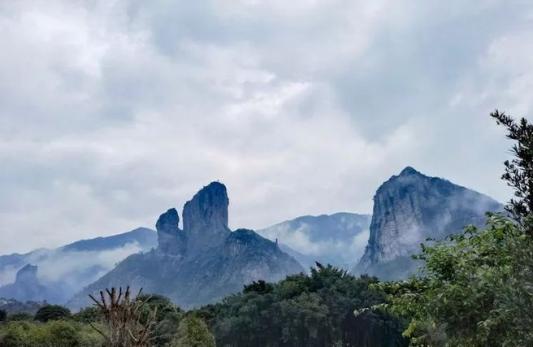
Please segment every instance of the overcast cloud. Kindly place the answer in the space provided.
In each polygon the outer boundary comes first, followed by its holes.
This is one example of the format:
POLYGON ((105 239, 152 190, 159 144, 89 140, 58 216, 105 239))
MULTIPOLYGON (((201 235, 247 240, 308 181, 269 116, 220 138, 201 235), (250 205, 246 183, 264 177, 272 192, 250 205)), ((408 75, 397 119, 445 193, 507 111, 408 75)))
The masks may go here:
POLYGON ((1 1, 0 5, 0 250, 0 254, 59 245, 73 240, 122 232, 142 225, 152 228, 158 215, 170 207, 180 208, 198 189, 216 179, 226 183, 230 197, 230 226, 260 228, 301 215, 345 211, 371 213, 373 193, 382 182, 409 164, 429 175, 440 176, 505 201, 510 192, 499 179, 509 143, 487 114, 497 107, 514 115, 531 117, 533 102, 533 6, 530 1, 317 1, 307 0, 235 1, 1 1))

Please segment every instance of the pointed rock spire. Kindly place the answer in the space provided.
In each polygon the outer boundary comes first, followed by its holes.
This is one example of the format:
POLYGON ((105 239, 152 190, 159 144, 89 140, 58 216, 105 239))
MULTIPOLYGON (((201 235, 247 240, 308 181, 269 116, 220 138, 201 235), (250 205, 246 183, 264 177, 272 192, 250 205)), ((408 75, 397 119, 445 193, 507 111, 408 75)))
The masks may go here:
POLYGON ((228 210, 229 200, 227 194, 226 187, 221 183, 217 182, 213 182, 204 187, 189 201, 184 205, 183 214, 184 231, 192 248, 207 248, 216 245, 230 233, 228 226, 228 210))

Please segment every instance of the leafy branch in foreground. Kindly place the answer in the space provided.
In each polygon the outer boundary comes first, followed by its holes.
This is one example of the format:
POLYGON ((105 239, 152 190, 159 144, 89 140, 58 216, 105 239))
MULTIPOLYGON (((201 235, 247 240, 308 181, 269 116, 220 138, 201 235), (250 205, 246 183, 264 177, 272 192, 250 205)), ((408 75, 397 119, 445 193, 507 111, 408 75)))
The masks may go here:
POLYGON ((155 318, 157 313, 156 310, 151 311, 147 318, 143 313, 143 309, 146 303, 149 298, 141 297, 142 288, 135 298, 131 298, 130 288, 128 286, 125 291, 120 287, 117 293, 116 288, 106 289, 100 292, 99 300, 90 294, 89 296, 101 312, 103 319, 104 330, 91 323, 91 325, 99 334, 103 336, 108 346, 117 347, 141 347, 150 346, 151 332, 154 326, 155 318))
POLYGON ((424 248, 419 258, 425 260, 425 272, 423 276, 402 282, 384 283, 376 285, 387 294, 388 304, 385 308, 400 316, 410 318, 410 324, 403 334, 411 338, 414 345, 431 346, 510 346, 531 345, 533 341, 531 330, 533 320, 528 312, 533 308, 533 303, 530 289, 533 284, 533 257, 531 253, 533 246, 532 239, 521 232, 513 222, 499 215, 491 215, 485 230, 470 227, 462 235, 452 236, 449 240, 424 248))
POLYGON ((521 225, 527 227, 525 231, 533 235, 533 222, 532 218, 533 210, 533 124, 530 124, 525 118, 521 118, 520 121, 516 121, 511 117, 502 112, 495 110, 490 116, 496 119, 497 123, 505 126, 508 132, 507 137, 512 140, 516 141, 512 148, 512 152, 515 158, 510 161, 505 161, 505 172, 502 177, 514 191, 515 198, 511 200, 506 208, 521 225))

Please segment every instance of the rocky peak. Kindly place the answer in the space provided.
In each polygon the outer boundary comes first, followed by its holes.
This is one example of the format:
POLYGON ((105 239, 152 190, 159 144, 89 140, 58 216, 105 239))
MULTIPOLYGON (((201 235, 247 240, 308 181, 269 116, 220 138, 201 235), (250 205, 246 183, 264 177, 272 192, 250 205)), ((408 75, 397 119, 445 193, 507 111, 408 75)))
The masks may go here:
POLYGON ((178 226, 179 222, 179 216, 177 211, 175 208, 171 208, 161 215, 157 221, 156 226, 158 237, 158 243, 159 247, 158 249, 164 253, 176 255, 184 253, 186 247, 185 236, 178 226))
POLYGON ((15 283, 26 283, 30 284, 37 283, 38 281, 37 276, 38 266, 27 264, 19 270, 16 274, 16 278, 15 283))
POLYGON ((402 170, 399 175, 400 176, 418 175, 423 175, 411 166, 408 166, 402 170))
MULTIPOLYGON (((408 166, 399 175, 393 176, 386 182, 380 186, 374 197, 374 206, 368 245, 356 271, 379 275, 385 279, 395 277, 382 273, 372 272, 372 268, 379 264, 389 263, 391 269, 402 262, 405 271, 412 271, 410 256, 420 250, 420 243, 425 242, 427 238, 442 239, 450 234, 460 232, 467 224, 483 225, 486 211, 501 211, 501 205, 489 197, 439 178, 426 176, 408 166)), ((398 271, 394 269, 388 272, 398 271)))
POLYGON ((227 194, 226 187, 221 183, 217 182, 213 182, 204 187, 189 201, 184 205, 183 214, 184 231, 189 240, 189 246, 193 248, 200 247, 208 247, 216 245, 230 233, 228 226, 228 210, 229 200, 227 194))
POLYGON ((41 285, 37 277, 38 266, 28 264, 17 271, 15 282, 4 286, 0 287, 0 297, 12 298, 16 298, 21 301, 28 301, 26 300, 39 301, 49 297, 52 301, 56 301, 56 297, 54 297, 54 293, 50 292, 45 286, 41 285))
POLYGON ((161 215, 158 219, 156 223, 156 230, 159 232, 174 232, 178 231, 179 217, 177 210, 175 208, 171 208, 161 215))

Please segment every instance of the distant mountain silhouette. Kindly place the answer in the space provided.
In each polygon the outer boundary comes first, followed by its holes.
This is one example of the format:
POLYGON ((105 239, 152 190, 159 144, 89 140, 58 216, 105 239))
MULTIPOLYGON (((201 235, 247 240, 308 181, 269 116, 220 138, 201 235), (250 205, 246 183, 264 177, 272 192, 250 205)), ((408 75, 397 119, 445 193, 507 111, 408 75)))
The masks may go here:
POLYGON ((342 212, 329 215, 309 216, 304 216, 273 225, 267 228, 258 230, 258 233, 272 240, 278 240, 282 249, 291 255, 307 268, 315 265, 315 261, 325 264, 330 264, 350 270, 362 255, 367 241, 371 216, 368 215, 342 212))
POLYGON ((40 249, 24 254, 15 254, 0 256, 0 297, 12 298, 20 301, 31 300, 39 301, 46 300, 53 303, 64 303, 85 286, 91 283, 110 270, 119 262, 131 254, 149 250, 157 245, 157 236, 155 231, 145 228, 139 228, 128 232, 111 236, 78 241, 55 249, 40 249), (15 281, 19 276, 20 272, 29 274, 29 271, 24 272, 23 269, 32 269, 31 281, 15 281))

